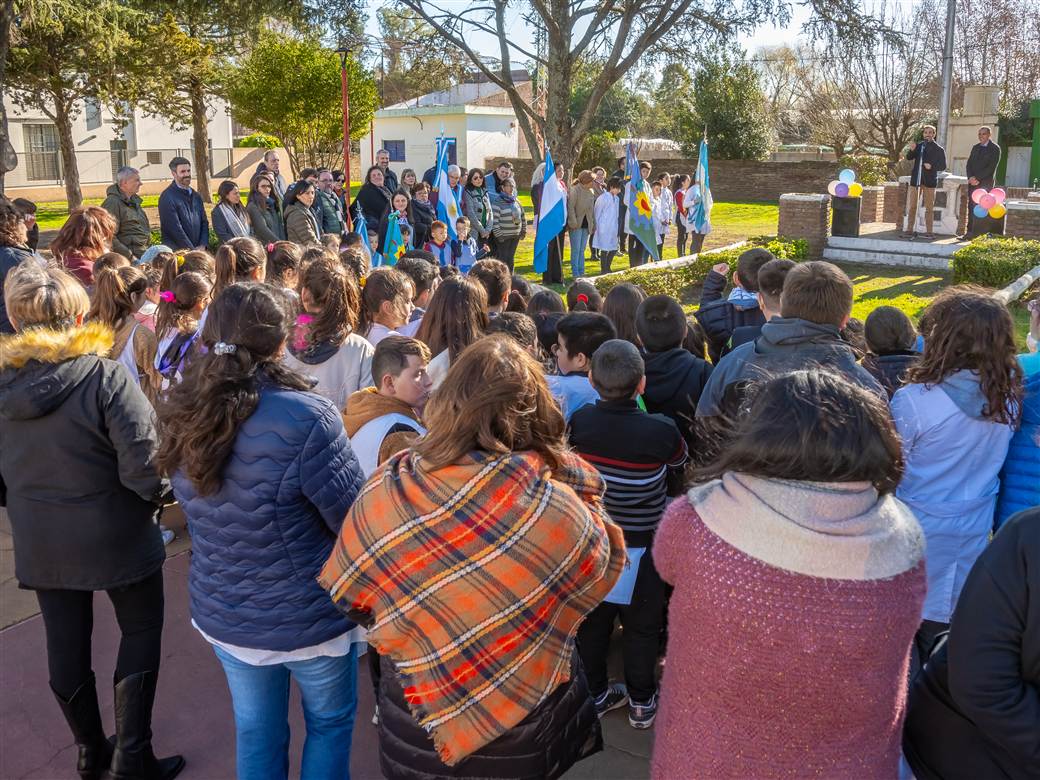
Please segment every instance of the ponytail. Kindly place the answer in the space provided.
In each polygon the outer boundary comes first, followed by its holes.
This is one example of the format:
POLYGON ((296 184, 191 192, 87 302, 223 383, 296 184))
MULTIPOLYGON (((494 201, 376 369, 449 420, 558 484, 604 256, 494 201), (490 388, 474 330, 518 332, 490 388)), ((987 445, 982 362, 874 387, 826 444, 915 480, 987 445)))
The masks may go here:
POLYGON ((105 324, 114 329, 127 317, 133 314, 137 306, 135 296, 143 294, 147 286, 147 278, 137 267, 128 266, 119 268, 102 268, 95 277, 95 288, 90 310, 87 316, 89 320, 105 324))
POLYGON ((582 279, 571 284, 566 293, 568 310, 572 312, 601 312, 603 301, 602 297, 595 285, 588 281, 582 279))
POLYGON ((262 270, 266 267, 267 255, 264 247, 255 239, 248 237, 236 237, 221 245, 217 251, 216 260, 216 281, 212 296, 216 298, 224 288, 238 281, 251 281, 254 273, 258 268, 262 270))
POLYGON ((309 265, 302 275, 300 289, 308 292, 318 311, 311 320, 306 341, 307 347, 327 341, 338 348, 357 325, 360 293, 352 275, 335 259, 320 259, 309 265))
POLYGON ((185 272, 176 276, 170 288, 162 288, 156 316, 156 334, 161 339, 172 329, 185 333, 194 333, 198 328, 198 322, 194 319, 193 311, 198 305, 211 291, 211 285, 208 279, 200 273, 192 272, 185 272))
POLYGON ((374 319, 380 310, 382 303, 388 301, 394 302, 401 298, 411 299, 411 280, 404 273, 388 267, 380 267, 372 271, 363 281, 359 317, 358 330, 362 335, 366 335, 374 323, 374 319))

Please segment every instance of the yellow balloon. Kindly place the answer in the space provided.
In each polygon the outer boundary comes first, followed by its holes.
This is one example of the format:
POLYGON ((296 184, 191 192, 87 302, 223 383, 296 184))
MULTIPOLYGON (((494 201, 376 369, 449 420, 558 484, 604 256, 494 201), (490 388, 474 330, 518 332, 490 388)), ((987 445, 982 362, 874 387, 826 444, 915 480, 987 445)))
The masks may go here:
POLYGON ((849 185, 849 193, 848 193, 850 197, 859 197, 862 195, 863 187, 861 183, 857 182, 853 182, 853 183, 849 185))
POLYGON ((1004 204, 998 203, 992 207, 989 211, 989 217, 996 219, 1000 219, 1006 214, 1007 210, 1004 204))

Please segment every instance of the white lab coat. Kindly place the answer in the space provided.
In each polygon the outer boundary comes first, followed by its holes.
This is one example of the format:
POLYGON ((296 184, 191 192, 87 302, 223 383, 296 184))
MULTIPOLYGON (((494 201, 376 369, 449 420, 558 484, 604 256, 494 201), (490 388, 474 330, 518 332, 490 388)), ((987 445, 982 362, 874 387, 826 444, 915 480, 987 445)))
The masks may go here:
POLYGON ((591 242, 592 248, 598 250, 617 251, 619 247, 618 237, 619 197, 606 191, 596 198, 594 208, 595 230, 591 242))

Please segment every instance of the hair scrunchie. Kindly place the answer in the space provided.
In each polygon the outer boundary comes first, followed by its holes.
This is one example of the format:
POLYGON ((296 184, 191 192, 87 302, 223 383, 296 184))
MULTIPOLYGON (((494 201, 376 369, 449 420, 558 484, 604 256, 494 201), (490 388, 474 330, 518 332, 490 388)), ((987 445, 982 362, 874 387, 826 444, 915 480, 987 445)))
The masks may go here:
POLYGON ((576 296, 576 301, 583 303, 587 305, 589 301, 588 295, 581 293, 576 296))
POLYGON ((159 296, 162 301, 170 303, 176 303, 176 297, 174 292, 169 290, 165 290, 160 292, 159 296))

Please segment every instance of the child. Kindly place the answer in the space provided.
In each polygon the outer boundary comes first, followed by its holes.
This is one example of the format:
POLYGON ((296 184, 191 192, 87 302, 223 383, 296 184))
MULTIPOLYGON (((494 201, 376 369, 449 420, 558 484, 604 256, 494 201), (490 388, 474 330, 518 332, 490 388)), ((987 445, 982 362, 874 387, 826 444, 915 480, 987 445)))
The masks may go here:
POLYGON ((566 293, 568 311, 582 311, 601 312, 603 304, 603 298, 593 283, 580 278, 569 286, 566 293))
POLYGON ((707 340, 702 327, 695 317, 691 315, 686 317, 687 327, 687 334, 683 341, 683 348, 696 357, 703 359, 707 359, 707 340))
MULTIPOLYGON (((765 263, 758 271, 758 290, 756 297, 765 322, 780 317, 780 298, 786 276, 795 263, 785 259, 774 259, 765 263)), ((736 327, 722 351, 722 357, 740 345, 757 339, 761 332, 762 324, 749 324, 736 327)))
POLYGON ((34 252, 38 251, 39 237, 39 226, 36 220, 36 215, 37 207, 35 203, 25 198, 15 198, 12 202, 17 211, 22 215, 26 226, 27 236, 25 244, 34 252))
POLYGON ((488 325, 487 296, 484 288, 477 279, 461 274, 453 278, 445 280, 440 284, 419 329, 416 337, 429 347, 433 356, 429 366, 429 375, 435 389, 443 382, 451 365, 464 350, 483 336, 488 325))
POLYGON ((403 223, 400 227, 402 242, 405 247, 409 249, 413 247, 411 239, 411 227, 403 223))
POLYGON ((717 263, 708 274, 705 280, 696 317, 704 329, 709 341, 709 353, 713 363, 717 363, 724 346, 736 328, 745 325, 761 325, 766 321, 755 295, 758 290, 758 273, 763 264, 775 258, 768 250, 759 247, 745 251, 739 256, 733 278, 733 289, 727 299, 723 299, 722 294, 726 284, 729 267, 726 263, 717 263))
POLYGON ((651 197, 650 197, 652 217, 652 222, 656 239, 658 251, 658 258, 663 260, 663 250, 664 242, 668 229, 668 224, 666 220, 666 213, 664 208, 663 187, 661 181, 657 180, 651 184, 651 197))
POLYGON ((101 271, 107 269, 116 269, 130 266, 131 264, 129 259, 118 252, 110 251, 99 256, 93 263, 92 272, 95 276, 101 271))
POLYGON ((189 360, 198 353, 203 317, 211 298, 212 285, 206 277, 196 272, 185 272, 177 275, 170 288, 162 291, 156 318, 156 328, 158 343, 154 367, 162 376, 162 391, 168 389, 171 384, 179 380, 189 360))
POLYGON ((413 246, 418 249, 423 248, 429 239, 431 226, 436 218, 434 207, 430 202, 430 186, 425 182, 419 182, 412 189, 412 213, 414 224, 413 246))
POLYGON ((881 383, 890 399, 898 389, 904 385, 906 372, 916 363, 920 355, 914 348, 917 338, 917 334, 912 323, 905 313, 893 306, 880 306, 872 311, 867 317, 864 328, 864 334, 870 353, 862 361, 862 366, 881 383))
POLYGON ((557 340, 554 346, 558 374, 547 377, 550 390, 560 405, 566 422, 579 409, 587 404, 595 403, 599 396, 588 380, 588 374, 593 354, 604 342, 616 338, 616 332, 610 320, 601 314, 590 312, 574 312, 561 318, 556 325, 557 340))
POLYGON ((525 278, 515 273, 511 275, 511 288, 506 308, 506 311, 510 312, 525 313, 532 293, 531 285, 525 278))
POLYGON ((470 275, 478 281, 484 288, 487 294, 487 313, 490 318, 494 318, 504 311, 508 302, 512 287, 512 277, 509 267, 501 261, 489 258, 477 261, 470 271, 470 275))
POLYGON ((440 282, 437 264, 430 254, 422 250, 413 250, 400 259, 396 267, 400 271, 408 276, 412 281, 414 293, 412 302, 413 308, 409 323, 401 329, 402 335, 413 336, 417 332, 432 296, 440 282))
POLYGON ((412 310, 413 288, 409 277, 394 268, 376 268, 365 279, 361 297, 361 307, 359 319, 359 330, 374 348, 387 335, 401 335, 398 330, 409 322, 412 310))
POLYGON ((602 274, 610 273, 612 261, 619 248, 619 195, 622 189, 622 181, 618 178, 611 178, 607 183, 607 190, 599 195, 594 205, 595 229, 591 242, 594 259, 598 258, 602 274))
POLYGON ((490 320, 486 333, 490 335, 496 333, 503 333, 509 336, 521 346, 534 358, 540 361, 541 357, 537 328, 533 319, 527 315, 519 312, 507 311, 490 320))
POLYGON ((667 595, 665 585, 655 569, 650 549, 669 496, 681 494, 683 469, 688 459, 687 447, 675 424, 667 417, 642 411, 636 401, 646 387, 643 362, 634 344, 618 339, 603 342, 592 358, 589 380, 602 399, 575 411, 569 422, 569 441, 574 450, 599 471, 606 485, 603 503, 612 520, 622 528, 631 570, 624 578, 633 584, 624 595, 617 588, 585 618, 578 631, 578 647, 598 715, 628 704, 630 725, 638 730, 652 727, 657 711, 656 666, 667 595), (607 657, 616 618, 621 619, 625 685, 608 683, 607 657))
POLYGON ((468 273, 473 264, 487 253, 488 249, 486 245, 479 250, 476 239, 470 236, 470 220, 466 217, 460 217, 456 222, 456 231, 458 238, 452 242, 452 263, 463 273, 468 273))
POLYGON ((425 250, 433 254, 439 266, 444 267, 452 265, 452 247, 448 239, 447 225, 443 222, 439 220, 435 220, 431 223, 430 234, 430 239, 424 246, 425 250))
POLYGON ((340 252, 342 240, 338 234, 332 233, 327 233, 321 236, 321 244, 324 248, 336 253, 340 252))
POLYGON ((625 282, 611 287, 603 302, 602 313, 609 318, 614 325, 619 338, 628 341, 637 347, 641 347, 636 326, 636 318, 639 306, 646 298, 645 292, 637 285, 625 282))
POLYGON ((356 282, 337 260, 325 258, 312 263, 305 272, 300 282, 300 296, 303 312, 298 318, 293 339, 285 356, 285 364, 293 370, 318 379, 313 391, 329 399, 342 412, 351 394, 372 384, 371 363, 374 350, 370 343, 356 333, 360 295, 356 282))
POLYGON ((155 317, 160 299, 161 281, 162 272, 160 268, 148 265, 141 265, 140 268, 143 272, 145 277, 145 284, 144 299, 139 308, 133 314, 136 321, 144 326, 154 333, 156 328, 155 317))
POLYGON ((655 295, 647 298, 639 305, 636 316, 636 328, 644 353, 646 388, 643 399, 648 412, 664 414, 675 423, 691 451, 695 450, 695 420, 697 405, 712 372, 712 367, 706 361, 691 354, 682 347, 687 328, 685 315, 680 304, 668 295, 655 295))
POLYGON ((682 257, 686 255, 687 230, 683 216, 685 195, 690 183, 690 176, 686 174, 678 174, 674 180, 674 199, 673 218, 677 232, 677 257, 682 257))
POLYGON ((299 245, 289 241, 279 241, 272 245, 272 251, 268 253, 265 277, 268 283, 281 289, 298 306, 299 296, 296 289, 300 280, 300 267, 303 254, 299 245))
MULTIPOLYGON (((392 216, 396 216, 398 226, 401 230, 403 239, 406 227, 410 235, 412 222, 411 213, 411 202, 410 197, 406 191, 398 190, 392 197, 390 210, 385 213, 380 221, 378 243, 379 251, 384 253, 388 250, 387 242, 390 220, 392 216)), ((408 242, 404 241, 404 245, 410 248, 408 242)))
POLYGON ((342 241, 340 250, 341 254, 345 254, 350 251, 359 252, 364 256, 367 265, 371 265, 371 255, 367 248, 361 235, 355 232, 350 232, 345 235, 342 241))
POLYGON ((236 282, 256 281, 261 283, 266 279, 267 254, 264 247, 255 239, 247 237, 236 237, 226 242, 218 248, 216 258, 216 281, 213 291, 213 299, 217 297, 224 288, 236 282))

